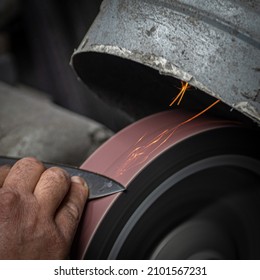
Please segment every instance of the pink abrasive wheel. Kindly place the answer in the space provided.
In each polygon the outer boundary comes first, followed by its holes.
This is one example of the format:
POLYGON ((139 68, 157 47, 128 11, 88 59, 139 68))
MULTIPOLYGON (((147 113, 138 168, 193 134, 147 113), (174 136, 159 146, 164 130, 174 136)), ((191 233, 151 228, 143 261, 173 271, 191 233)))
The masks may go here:
POLYGON ((126 188, 123 192, 88 202, 73 246, 72 257, 79 259, 251 259, 260 258, 260 228, 259 224, 260 204, 260 167, 259 150, 260 136, 258 128, 247 128, 235 122, 212 118, 205 115, 192 119, 195 113, 173 110, 149 116, 125 128, 106 142, 89 158, 84 162, 81 168, 103 175, 116 181, 126 188))

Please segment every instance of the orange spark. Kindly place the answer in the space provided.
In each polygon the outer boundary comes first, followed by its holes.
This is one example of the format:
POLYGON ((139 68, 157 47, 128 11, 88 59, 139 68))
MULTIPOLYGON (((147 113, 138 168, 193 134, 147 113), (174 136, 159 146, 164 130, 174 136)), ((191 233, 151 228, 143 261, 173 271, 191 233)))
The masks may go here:
POLYGON ((185 124, 195 119, 201 115, 203 114, 214 106, 221 101, 219 100, 217 100, 214 102, 205 109, 200 112, 194 116, 183 122, 178 126, 180 126, 185 124))
POLYGON ((170 129, 167 129, 162 132, 150 140, 148 144, 142 145, 142 141, 148 136, 145 134, 138 140, 133 148, 133 150, 129 153, 125 162, 118 172, 119 177, 121 175, 128 170, 134 167, 135 166, 140 165, 144 162, 147 161, 151 154, 153 153, 160 147, 169 140, 176 131, 177 130, 182 126, 188 123, 197 118, 209 110, 214 106, 220 102, 220 100, 217 100, 200 112, 188 119, 182 122, 176 126, 170 129))
POLYGON ((176 104, 179 105, 181 101, 182 100, 185 93, 190 87, 188 83, 189 82, 185 82, 181 81, 181 83, 182 87, 181 87, 180 91, 173 101, 171 102, 169 106, 171 106, 179 99, 178 103, 176 104))

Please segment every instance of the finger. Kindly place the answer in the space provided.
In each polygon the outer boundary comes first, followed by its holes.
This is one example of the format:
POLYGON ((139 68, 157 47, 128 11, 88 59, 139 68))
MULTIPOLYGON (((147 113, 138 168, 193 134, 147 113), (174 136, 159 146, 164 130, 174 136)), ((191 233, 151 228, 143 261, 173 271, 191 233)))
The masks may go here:
POLYGON ((1 188, 3 184, 11 168, 11 167, 7 165, 2 165, 4 166, 0 166, 0 186, 1 188))
POLYGON ((72 243, 75 233, 85 205, 88 195, 88 188, 86 182, 80 177, 75 176, 71 178, 71 187, 67 195, 57 213, 55 220, 58 227, 61 231, 67 242, 72 243))
POLYGON ((19 192, 33 192, 36 185, 42 173, 44 172, 45 168, 41 162, 34 158, 28 157, 17 161, 10 170, 3 184, 4 189, 5 188, 9 188, 14 189, 19 192))
POLYGON ((44 172, 41 176, 35 188, 34 193, 35 197, 36 197, 45 217, 54 216, 54 215, 60 204, 66 195, 69 189, 70 185, 70 178, 67 172, 61 168, 55 167, 51 167, 44 172))

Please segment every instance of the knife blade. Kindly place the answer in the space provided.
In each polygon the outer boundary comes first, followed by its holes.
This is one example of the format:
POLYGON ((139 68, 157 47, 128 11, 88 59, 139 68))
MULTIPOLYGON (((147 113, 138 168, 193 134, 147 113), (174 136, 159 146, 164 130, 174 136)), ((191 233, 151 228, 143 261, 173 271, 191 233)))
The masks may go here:
MULTIPOLYGON (((67 171, 70 176, 79 176, 83 178, 87 183, 89 190, 89 195, 88 199, 90 200, 99 198, 111 195, 116 193, 125 191, 125 188, 119 183, 111 179, 99 174, 74 167, 68 166, 67 165, 50 163, 43 162, 43 163, 46 168, 54 167, 59 167, 67 171)), ((11 166, 15 164, 19 159, 15 158, 7 157, 0 157, 0 166, 3 165, 9 165, 11 166)))

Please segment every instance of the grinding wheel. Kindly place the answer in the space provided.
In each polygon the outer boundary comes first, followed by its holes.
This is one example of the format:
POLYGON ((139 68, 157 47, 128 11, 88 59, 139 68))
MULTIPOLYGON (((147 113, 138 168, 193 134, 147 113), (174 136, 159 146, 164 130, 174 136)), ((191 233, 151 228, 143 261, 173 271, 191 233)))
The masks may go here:
POLYGON ((75 258, 98 259, 260 259, 260 225, 259 221, 260 209, 260 175, 259 130, 242 126, 238 123, 202 116, 192 120, 193 113, 175 110, 155 114, 132 124, 115 135, 102 146, 80 167, 104 175, 120 183, 126 188, 125 192, 88 202, 71 254, 75 258))

